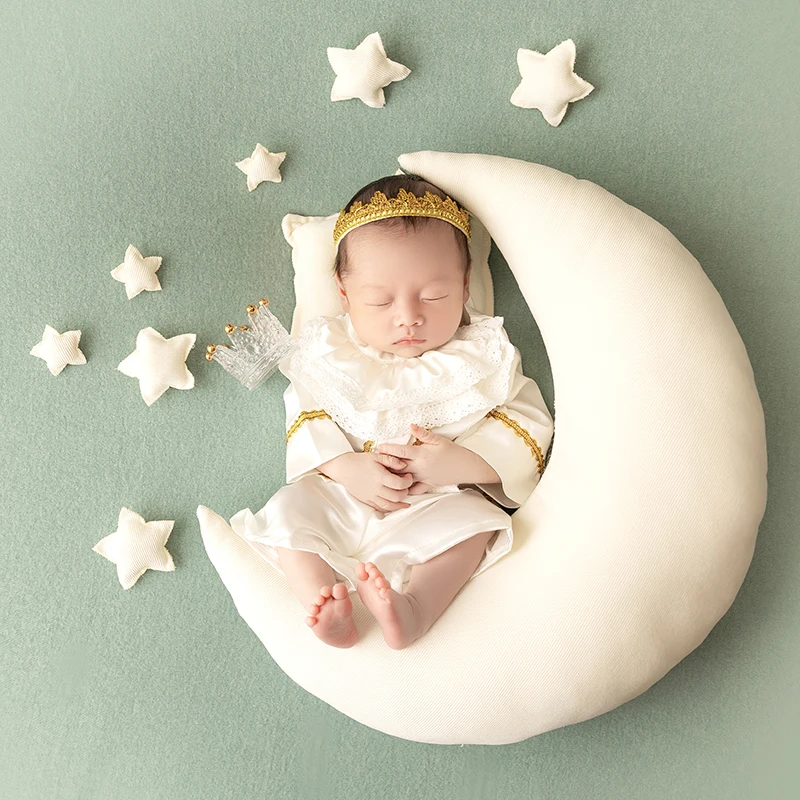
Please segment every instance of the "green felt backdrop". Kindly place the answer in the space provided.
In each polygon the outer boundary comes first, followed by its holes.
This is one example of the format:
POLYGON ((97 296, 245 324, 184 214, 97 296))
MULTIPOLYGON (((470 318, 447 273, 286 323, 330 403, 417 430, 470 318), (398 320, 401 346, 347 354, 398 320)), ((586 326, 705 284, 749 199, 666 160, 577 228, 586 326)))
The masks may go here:
MULTIPOLYGON (((800 571, 798 523, 798 141, 798 4, 796 0, 672 0, 647 4, 624 0, 403 2, 75 0, 7 0, 0 10, 0 277, 5 341, 0 394, 0 564, 4 573, 0 629, 0 795, 7 800, 248 798, 722 798, 798 797, 797 749, 800 571), (702 645, 644 695, 599 718, 506 747, 435 746, 396 739, 355 722, 298 687, 279 669, 237 612, 203 549, 195 509, 203 503, 227 517, 245 506, 258 509, 284 481, 283 375, 250 392, 203 356, 206 343, 227 341, 222 325, 246 321, 245 305, 263 296, 288 328, 294 304, 290 250, 279 229, 284 213, 332 214, 363 184, 396 170, 398 154, 424 149, 487 153, 537 161, 597 183, 663 223, 697 258, 724 299, 748 349, 767 417, 770 495, 751 569, 732 608, 702 645), (513 107, 518 47, 546 51, 568 37, 577 43, 576 73, 597 87, 553 129, 538 111, 513 107), (175 519, 168 545, 177 571, 147 572, 130 591, 120 588, 115 566, 91 549, 115 527, 123 504, 151 519, 175 519), (358 100, 333 102, 326 46, 352 47, 379 30, 389 57, 410 67, 409 77, 386 88, 386 107, 373 110, 358 100), (191 391, 168 390, 151 408, 144 405, 136 381, 115 370, 146 325, 168 336, 197 333, 187 364, 197 380, 191 391), (78 328, 88 363, 53 376, 30 352, 48 323, 61 332, 78 328), (146 255, 161 255, 161 291, 128 298, 110 274, 132 242, 146 255), (259 143, 286 154, 282 183, 263 183, 251 193, 236 165, 259 143)), ((554 391, 546 352, 503 256, 492 249, 497 309, 552 411, 554 391)))

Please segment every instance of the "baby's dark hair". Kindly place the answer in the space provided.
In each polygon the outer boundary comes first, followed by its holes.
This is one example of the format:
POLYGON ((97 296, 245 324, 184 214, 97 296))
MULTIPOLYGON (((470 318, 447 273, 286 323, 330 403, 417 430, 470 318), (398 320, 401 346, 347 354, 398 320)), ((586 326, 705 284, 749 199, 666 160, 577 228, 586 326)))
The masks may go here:
MULTIPOLYGON (((448 195, 437 186, 414 174, 386 175, 366 185, 355 194, 345 206, 348 210, 357 201, 367 204, 372 198, 376 191, 382 191, 389 199, 397 197, 401 188, 421 198, 425 195, 426 190, 445 200, 448 195)), ((387 231, 415 231, 443 221, 436 218, 408 216, 409 217, 390 217, 374 221, 367 224, 378 226, 387 231)), ((334 275, 338 274, 342 282, 350 270, 347 253, 347 236, 344 236, 339 242, 333 270, 334 275)), ((454 233, 457 244, 462 255, 463 272, 465 276, 471 260, 467 237, 462 231, 449 223, 444 222, 454 233)))

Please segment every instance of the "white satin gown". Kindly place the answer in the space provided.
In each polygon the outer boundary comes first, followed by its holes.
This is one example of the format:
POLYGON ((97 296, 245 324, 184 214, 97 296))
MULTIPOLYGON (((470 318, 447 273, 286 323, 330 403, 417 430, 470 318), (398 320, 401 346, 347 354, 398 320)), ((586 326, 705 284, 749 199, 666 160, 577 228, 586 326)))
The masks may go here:
POLYGON ((459 327, 450 342, 410 359, 369 346, 355 331, 348 314, 310 319, 298 333, 296 349, 282 360, 279 369, 291 381, 284 393, 287 438, 286 482, 257 513, 245 507, 230 519, 231 527, 262 557, 282 574, 276 546, 318 553, 352 592, 357 590, 356 564, 372 560, 397 592, 404 592, 414 568, 479 532, 494 531, 471 580, 511 551, 513 540, 511 515, 528 497, 540 479, 555 426, 536 382, 522 373, 520 352, 508 339, 501 316, 485 316, 467 305, 471 323, 459 327), (353 497, 345 487, 319 472, 316 467, 343 453, 371 451, 379 443, 414 444, 410 423, 427 428, 480 455, 500 475, 501 483, 452 485, 405 498, 410 507, 387 512, 377 510, 353 497))

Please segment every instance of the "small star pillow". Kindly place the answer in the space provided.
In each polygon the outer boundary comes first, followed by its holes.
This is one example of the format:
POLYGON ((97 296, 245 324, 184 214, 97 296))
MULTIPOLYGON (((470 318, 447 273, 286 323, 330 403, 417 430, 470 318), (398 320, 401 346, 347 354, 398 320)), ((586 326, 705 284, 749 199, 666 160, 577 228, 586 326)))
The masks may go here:
POLYGON ((162 571, 175 571, 175 566, 171 555, 164 546, 173 528, 174 520, 164 520, 145 522, 144 517, 123 506, 119 514, 117 531, 104 537, 92 549, 117 565, 118 580, 124 589, 131 588, 146 569, 154 569, 162 571))
POLYGON ((161 291, 161 286, 159 280, 155 273, 161 267, 162 257, 158 256, 143 257, 141 253, 134 245, 130 244, 126 250, 124 262, 118 266, 110 273, 116 280, 125 284, 127 298, 131 299, 143 291, 161 291))
POLYGON ((53 375, 58 375, 66 365, 81 365, 86 363, 85 356, 78 346, 81 334, 80 330, 68 331, 62 334, 48 324, 45 328, 42 340, 31 349, 30 354, 38 357, 46 361, 48 368, 53 375))
POLYGON ((238 168, 247 175, 247 189, 252 192, 262 181, 282 182, 282 177, 280 173, 280 167, 286 156, 286 152, 272 153, 260 143, 257 144, 251 155, 235 163, 238 168))
MULTIPOLYGON (((294 283, 295 296, 297 300, 292 319, 291 336, 295 337, 306 321, 316 316, 337 316, 343 313, 335 280, 332 274, 336 253, 332 238, 334 225, 339 214, 338 210, 329 216, 305 216, 291 213, 283 216, 282 229, 285 238, 292 247, 292 260, 295 272, 294 283)), ((469 305, 483 314, 493 315, 494 303, 493 285, 488 260, 491 247, 491 238, 480 221, 472 215, 469 249, 472 260, 469 289, 470 293, 469 305)), ((403 174, 401 169, 394 174, 403 174)))

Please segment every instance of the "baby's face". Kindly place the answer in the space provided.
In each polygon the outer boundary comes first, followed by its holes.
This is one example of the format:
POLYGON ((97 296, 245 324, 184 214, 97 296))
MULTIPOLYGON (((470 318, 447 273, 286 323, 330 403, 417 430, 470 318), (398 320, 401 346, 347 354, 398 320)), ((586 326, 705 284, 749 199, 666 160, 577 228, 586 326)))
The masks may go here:
POLYGON ((369 344, 378 349, 409 358, 438 347, 450 340, 461 323, 463 308, 469 297, 469 269, 463 274, 462 258, 450 223, 440 221, 417 231, 388 233, 369 223, 348 233, 348 256, 351 270, 345 277, 345 284, 335 275, 343 310, 348 313, 356 332, 369 344), (421 340, 410 343, 399 341, 408 338, 421 340))

